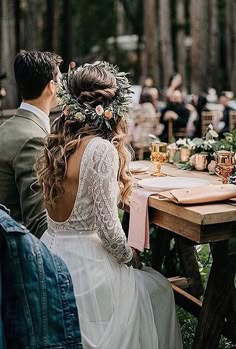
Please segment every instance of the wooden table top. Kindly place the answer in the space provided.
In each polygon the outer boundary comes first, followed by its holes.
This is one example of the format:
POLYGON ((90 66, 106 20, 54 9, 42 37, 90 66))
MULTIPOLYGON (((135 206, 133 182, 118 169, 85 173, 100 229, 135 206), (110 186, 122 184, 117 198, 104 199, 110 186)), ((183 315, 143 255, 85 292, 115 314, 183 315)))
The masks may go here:
MULTIPOLYGON (((179 205, 169 201, 159 200, 157 196, 150 196, 149 200, 150 216, 150 222, 154 223, 183 236, 197 243, 203 243, 224 240, 235 237, 236 239, 236 200, 230 200, 220 203, 215 203, 196 205, 179 205)), ((206 172, 182 170, 171 164, 167 163, 162 166, 162 172, 170 176, 193 177, 209 180, 211 184, 220 184, 221 182, 220 178, 215 175, 211 175, 206 172)), ((155 165, 149 161, 140 161, 138 162, 144 166, 148 166, 151 171, 155 170, 155 165)), ((136 174, 134 178, 141 179, 150 177, 151 172, 149 172, 142 174, 136 174)))

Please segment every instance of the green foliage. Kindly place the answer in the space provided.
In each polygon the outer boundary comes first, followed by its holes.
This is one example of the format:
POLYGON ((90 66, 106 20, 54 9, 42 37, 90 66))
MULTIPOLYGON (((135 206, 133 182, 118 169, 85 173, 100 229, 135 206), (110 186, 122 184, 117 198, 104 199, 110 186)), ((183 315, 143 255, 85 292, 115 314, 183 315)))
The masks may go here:
MULTIPOLYGON (((179 307, 177 307, 177 316, 180 324, 182 337, 183 341, 183 349, 192 349, 195 333, 197 325, 197 319, 189 313, 183 309, 179 307)), ((225 337, 221 336, 221 337, 218 349, 235 349, 236 347, 235 345, 234 345, 228 340, 225 337)))
POLYGON ((223 134, 223 138, 219 141, 219 145, 221 145, 221 148, 235 152, 236 152, 236 128, 231 132, 233 133, 225 133, 223 134))
POLYGON ((195 167, 193 165, 188 162, 183 162, 185 163, 180 162, 175 164, 178 169, 187 170, 191 170, 195 167))

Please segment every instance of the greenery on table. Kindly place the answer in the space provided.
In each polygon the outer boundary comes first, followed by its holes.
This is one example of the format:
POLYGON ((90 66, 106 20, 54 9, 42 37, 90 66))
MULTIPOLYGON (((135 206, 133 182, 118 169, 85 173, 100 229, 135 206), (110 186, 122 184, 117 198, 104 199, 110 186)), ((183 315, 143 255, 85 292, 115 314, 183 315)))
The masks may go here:
POLYGON ((216 152, 220 150, 224 150, 231 151, 236 153, 236 129, 233 130, 232 133, 224 133, 222 137, 219 140, 219 136, 215 130, 214 130, 212 125, 210 124, 207 128, 205 136, 202 138, 195 138, 191 140, 187 138, 179 139, 175 144, 180 148, 187 148, 191 149, 192 157, 190 157, 189 161, 185 162, 184 163, 180 161, 180 155, 178 150, 173 159, 173 161, 177 168, 185 170, 190 170, 194 168, 193 162, 194 154, 200 153, 204 154, 208 154, 208 162, 214 160, 216 152))
POLYGON ((232 151, 236 153, 236 128, 231 132, 233 133, 225 133, 223 134, 223 138, 218 142, 219 146, 220 147, 230 151, 232 151))

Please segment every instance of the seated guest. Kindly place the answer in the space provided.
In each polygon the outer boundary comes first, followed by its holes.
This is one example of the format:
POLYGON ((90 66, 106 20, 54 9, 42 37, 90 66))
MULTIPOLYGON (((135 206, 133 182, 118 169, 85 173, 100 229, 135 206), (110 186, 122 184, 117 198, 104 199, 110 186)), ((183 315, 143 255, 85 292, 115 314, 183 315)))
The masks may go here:
POLYGON ((190 111, 186 104, 184 103, 182 94, 179 90, 175 90, 170 97, 170 99, 167 104, 166 107, 162 111, 161 115, 160 122, 164 124, 164 130, 160 137, 162 141, 168 141, 168 122, 169 120, 173 120, 173 134, 179 130, 181 128, 186 127, 190 115, 190 111))
POLYGON ((171 100, 173 93, 178 90, 179 91, 180 91, 184 99, 187 93, 186 90, 183 85, 183 79, 180 73, 174 73, 174 74, 170 76, 167 89, 165 94, 167 102, 170 100, 171 100))
POLYGON ((222 92, 220 96, 219 97, 219 103, 223 105, 224 109, 223 110, 222 124, 221 126, 220 135, 223 135, 224 132, 229 132, 229 115, 230 111, 235 110, 229 106, 229 101, 230 99, 225 92, 222 92))
MULTIPOLYGON (((196 118, 194 119, 192 119, 192 123, 193 135, 195 137, 202 137, 202 132, 201 127, 202 129, 201 115, 203 111, 208 111, 207 104, 207 99, 205 96, 201 95, 198 96, 194 94, 192 102, 193 105, 196 109, 196 118)), ((190 118, 191 120, 191 115, 190 118)))
POLYGON ((43 146, 43 141, 46 135, 50 130, 49 116, 50 110, 57 105, 56 88, 57 90, 57 82, 60 76, 59 65, 62 60, 59 56, 49 52, 29 51, 22 51, 16 56, 14 64, 15 78, 23 101, 13 117, 3 123, 0 127, 0 203, 8 207, 11 211, 12 217, 17 221, 22 223, 34 234, 39 237, 43 234, 47 227, 46 214, 44 209, 42 196, 34 185, 36 178, 33 167, 37 157, 43 146))
MULTIPOLYGON (((51 253, 43 243, 34 236, 23 226, 14 221, 8 214, 6 208, 0 205, 0 263, 2 292, 1 293, 0 311, 2 319, 5 340, 4 347, 11 349, 24 349, 28 348, 41 349, 49 348, 68 349, 82 349, 80 329, 78 315, 71 277, 65 264, 61 258, 51 253)), ((1 333, 0 342, 3 338, 3 333, 1 333)))
POLYGON ((142 92, 141 96, 140 97, 140 104, 149 103, 151 103, 156 111, 158 111, 158 102, 159 94, 158 89, 153 87, 149 88, 150 87, 145 87, 142 92))
POLYGON ((129 125, 130 141, 135 149, 144 147, 148 147, 150 143, 149 135, 151 134, 158 135, 162 132, 162 128, 159 132, 160 123, 159 125, 159 113, 156 112, 158 91, 156 88, 151 88, 145 87, 141 96, 139 105, 133 106, 130 110, 131 119, 129 125))

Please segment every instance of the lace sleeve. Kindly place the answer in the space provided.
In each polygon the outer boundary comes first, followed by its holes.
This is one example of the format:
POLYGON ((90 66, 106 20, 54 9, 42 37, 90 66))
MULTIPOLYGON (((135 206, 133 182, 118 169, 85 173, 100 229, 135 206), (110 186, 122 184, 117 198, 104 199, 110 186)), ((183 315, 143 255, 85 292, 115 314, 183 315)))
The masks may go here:
POLYGON ((117 151, 111 143, 107 141, 104 141, 98 145, 94 153, 93 180, 93 189, 94 205, 96 220, 96 225, 99 236, 108 252, 112 254, 116 258, 119 263, 126 263, 132 259, 132 249, 128 244, 118 216, 117 200, 118 198, 118 185, 117 181, 118 165, 118 156, 117 151))

